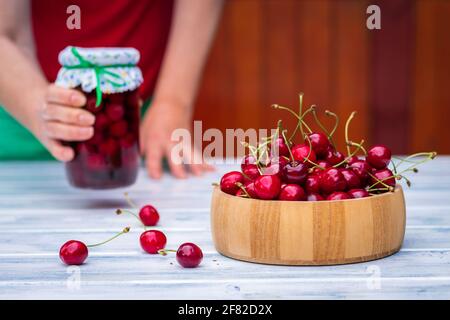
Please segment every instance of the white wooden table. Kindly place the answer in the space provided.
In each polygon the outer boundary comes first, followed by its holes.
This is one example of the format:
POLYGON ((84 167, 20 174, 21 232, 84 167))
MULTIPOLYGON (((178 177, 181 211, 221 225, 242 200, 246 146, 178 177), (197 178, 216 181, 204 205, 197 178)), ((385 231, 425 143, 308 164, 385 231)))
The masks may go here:
POLYGON ((412 177, 413 187, 406 191, 407 211, 407 228, 403 248, 398 254, 384 259, 360 264, 326 267, 290 267, 263 265, 241 262, 221 256, 213 248, 209 226, 209 213, 211 182, 218 181, 221 174, 232 167, 220 167, 216 173, 179 182, 167 176, 160 182, 150 181, 142 170, 137 184, 125 190, 101 191, 86 191, 70 188, 66 182, 62 164, 50 162, 30 163, 0 163, 0 299, 30 298, 83 299, 97 298, 104 299, 304 299, 345 299, 352 298, 375 299, 450 298, 450 157, 439 157, 433 162, 422 166, 420 173, 412 177), (126 206, 122 194, 127 190, 140 206, 149 202, 159 209, 161 216, 159 228, 167 234, 169 248, 175 248, 182 242, 195 242, 203 249, 205 256, 201 267, 194 269, 183 269, 178 266, 173 255, 166 257, 145 254, 141 251, 138 238, 142 230, 132 216, 115 216, 114 209, 126 206), (87 263, 80 267, 67 267, 60 262, 58 255, 60 245, 71 238, 91 243, 108 238, 127 225, 133 227, 131 232, 102 247, 92 248, 87 263))

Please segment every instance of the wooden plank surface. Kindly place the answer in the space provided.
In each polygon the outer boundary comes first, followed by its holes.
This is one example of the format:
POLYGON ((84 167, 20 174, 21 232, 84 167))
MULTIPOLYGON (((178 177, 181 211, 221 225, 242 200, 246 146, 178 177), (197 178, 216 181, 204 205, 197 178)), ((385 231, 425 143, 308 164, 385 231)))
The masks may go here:
POLYGON ((150 181, 142 171, 137 183, 128 189, 96 192, 72 189, 65 182, 63 167, 57 163, 0 163, 0 299, 30 298, 80 299, 84 298, 167 299, 259 299, 264 298, 305 299, 370 299, 404 299, 425 298, 450 299, 450 157, 439 157, 433 162, 423 166, 420 173, 412 177, 413 187, 405 190, 407 206, 407 225, 404 245, 399 253, 385 259, 365 263, 327 267, 291 267, 262 265, 236 261, 217 254, 211 240, 209 217, 211 182, 218 181, 222 172, 233 169, 234 165, 220 166, 215 174, 183 181, 177 181, 167 176, 160 182, 150 181), (191 241, 200 245, 206 255, 200 268, 188 270, 178 266, 174 257, 150 256, 141 251, 138 240, 141 229, 131 216, 115 216, 114 209, 127 206, 121 194, 127 190, 138 204, 152 203, 160 210, 161 222, 158 228, 166 233, 169 247, 175 248, 182 242, 191 241), (92 249, 87 263, 80 267, 66 267, 58 259, 59 246, 68 239, 77 239, 92 243, 106 238, 127 225, 133 227, 130 233, 105 246, 92 249))

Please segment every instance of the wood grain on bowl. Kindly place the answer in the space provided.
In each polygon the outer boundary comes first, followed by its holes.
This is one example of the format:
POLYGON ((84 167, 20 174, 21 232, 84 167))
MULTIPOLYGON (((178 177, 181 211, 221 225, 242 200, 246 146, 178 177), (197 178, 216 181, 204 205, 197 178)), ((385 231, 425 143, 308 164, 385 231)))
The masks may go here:
POLYGON ((247 261, 271 264, 292 265, 320 265, 341 264, 366 261, 388 256, 398 251, 403 243, 406 219, 404 198, 402 189, 399 185, 394 192, 365 198, 337 201, 318 201, 314 202, 298 201, 269 201, 241 198, 223 193, 218 187, 214 188, 212 197, 211 220, 213 239, 217 251, 226 256, 247 261))

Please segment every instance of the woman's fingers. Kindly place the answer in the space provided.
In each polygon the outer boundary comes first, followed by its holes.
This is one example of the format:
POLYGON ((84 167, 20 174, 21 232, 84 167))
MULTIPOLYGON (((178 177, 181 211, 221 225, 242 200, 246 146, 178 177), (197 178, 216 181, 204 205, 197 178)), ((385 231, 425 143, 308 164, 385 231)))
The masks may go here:
POLYGON ((49 151, 52 155, 54 157, 58 160, 63 162, 67 162, 72 160, 74 157, 74 152, 72 148, 64 146, 58 141, 52 139, 48 139, 47 143, 46 141, 46 146, 49 151))
POLYGON ((160 145, 150 145, 145 148, 146 151, 145 156, 146 154, 146 166, 149 176, 154 179, 158 179, 161 178, 162 172, 162 159, 163 155, 162 148, 160 145))
POLYGON ((46 99, 47 102, 57 104, 64 105, 72 107, 83 107, 86 103, 86 98, 84 94, 76 90, 72 89, 68 89, 59 87, 53 84, 48 87, 46 99))
POLYGON ((89 112, 83 109, 77 108, 68 107, 49 103, 46 107, 43 112, 43 118, 48 121, 58 121, 64 123, 77 125, 82 126, 92 126, 95 122, 95 116, 89 112))
POLYGON ((47 136, 54 139, 66 141, 84 141, 89 139, 93 136, 94 132, 94 127, 83 127, 57 122, 50 121, 45 123, 45 128, 47 136))

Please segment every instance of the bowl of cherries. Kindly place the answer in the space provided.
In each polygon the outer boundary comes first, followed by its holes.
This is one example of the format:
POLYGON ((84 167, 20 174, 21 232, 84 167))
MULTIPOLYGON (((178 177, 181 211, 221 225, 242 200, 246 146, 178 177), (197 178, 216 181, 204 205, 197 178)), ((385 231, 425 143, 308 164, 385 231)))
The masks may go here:
POLYGON ((324 113, 334 121, 334 126, 328 129, 321 123, 316 106, 303 110, 301 93, 299 111, 278 105, 272 105, 276 109, 286 111, 296 118, 297 126, 290 132, 283 128, 281 119, 273 134, 254 145, 243 143, 249 151, 241 161, 240 169, 223 174, 219 184, 214 185, 211 208, 211 220, 213 239, 216 248, 221 254, 241 260, 262 263, 288 265, 326 265, 352 263, 373 260, 393 254, 399 250, 404 239, 406 214, 402 182, 409 187, 411 183, 406 174, 418 172, 417 166, 436 157, 436 152, 422 152, 401 158, 393 156, 390 149, 382 143, 366 147, 363 139, 357 142, 349 139, 349 128, 355 112, 350 115, 345 124, 345 150, 338 150, 334 136, 339 122, 338 116, 329 110, 324 113), (313 124, 308 123, 307 119, 314 120, 313 124), (321 129, 314 131, 312 125, 321 129))

